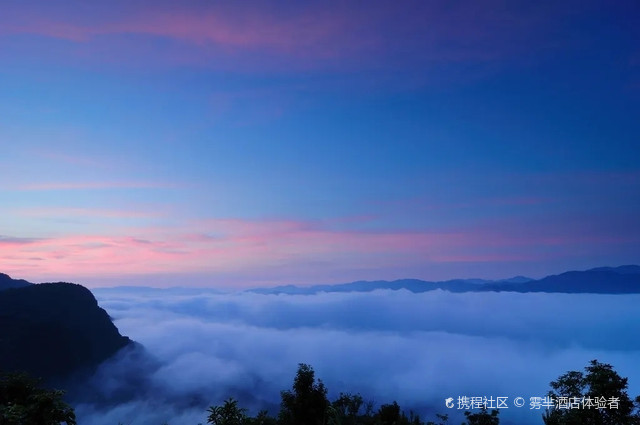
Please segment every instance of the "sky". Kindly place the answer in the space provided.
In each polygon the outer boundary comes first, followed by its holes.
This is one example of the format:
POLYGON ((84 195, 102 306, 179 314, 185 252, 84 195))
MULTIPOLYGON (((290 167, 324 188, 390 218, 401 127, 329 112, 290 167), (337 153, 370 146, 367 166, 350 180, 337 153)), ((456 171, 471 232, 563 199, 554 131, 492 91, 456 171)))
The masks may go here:
POLYGON ((93 287, 121 285, 245 287, 346 282, 363 279, 398 279, 505 278, 520 274, 537 277, 569 270, 640 262, 640 44, 639 5, 633 1, 506 2, 502 1, 234 2, 141 0, 100 2, 0 0, 0 272, 37 282, 67 280, 93 287))

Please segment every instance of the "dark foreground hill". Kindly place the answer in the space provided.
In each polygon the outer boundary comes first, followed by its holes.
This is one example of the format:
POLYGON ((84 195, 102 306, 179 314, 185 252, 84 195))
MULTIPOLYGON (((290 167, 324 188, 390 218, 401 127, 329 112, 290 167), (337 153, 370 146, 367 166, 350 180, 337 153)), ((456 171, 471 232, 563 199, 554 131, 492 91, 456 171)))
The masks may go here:
POLYGON ((5 289, 18 288, 28 286, 33 284, 25 280, 19 279, 13 279, 9 276, 0 272, 0 291, 5 289))
POLYGON ((92 293, 86 288, 80 285, 67 283, 28 284, 0 291, 0 369, 6 371, 23 371, 47 381, 60 381, 83 372, 91 372, 99 364, 113 355, 119 350, 131 343, 130 339, 121 335, 111 320, 106 311, 99 307, 92 293))

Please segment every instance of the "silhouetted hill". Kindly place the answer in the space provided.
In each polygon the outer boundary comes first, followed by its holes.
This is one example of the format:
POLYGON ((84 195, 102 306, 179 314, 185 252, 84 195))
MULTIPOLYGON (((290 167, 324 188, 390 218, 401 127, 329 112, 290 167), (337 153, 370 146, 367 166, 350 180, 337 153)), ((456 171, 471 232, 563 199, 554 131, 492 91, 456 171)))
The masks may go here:
POLYGON ((612 271, 619 274, 640 274, 640 266, 636 265, 624 265, 626 266, 612 267, 600 267, 589 270, 590 271, 612 271))
POLYGON ((66 379, 73 375, 84 371, 88 372, 131 342, 130 338, 122 337, 104 309, 99 307, 92 293, 86 288, 80 285, 68 283, 45 283, 43 284, 28 284, 22 287, 0 291, 0 369, 7 371, 25 371, 33 376, 40 377, 46 381, 66 379))
POLYGON ((25 280, 19 279, 13 279, 9 276, 0 272, 0 291, 7 289, 14 288, 18 288, 28 286, 33 284, 25 280))
POLYGON ((583 271, 572 271, 550 276, 537 280, 521 276, 495 281, 479 279, 459 279, 437 282, 426 281, 415 279, 406 279, 391 281, 359 281, 350 283, 330 285, 318 285, 306 287, 299 287, 292 285, 253 289, 249 291, 264 294, 315 294, 321 292, 368 292, 380 289, 387 289, 396 290, 403 289, 418 293, 439 289, 454 292, 485 292, 489 291, 567 293, 589 293, 612 294, 640 293, 640 266, 634 265, 627 265, 618 267, 601 267, 583 271))
POLYGON ((640 270, 636 273, 632 272, 636 266, 625 266, 617 268, 600 268, 583 271, 572 271, 546 277, 540 280, 517 284, 504 283, 488 285, 488 290, 523 292, 547 292, 580 293, 620 294, 629 293, 640 293, 640 270))

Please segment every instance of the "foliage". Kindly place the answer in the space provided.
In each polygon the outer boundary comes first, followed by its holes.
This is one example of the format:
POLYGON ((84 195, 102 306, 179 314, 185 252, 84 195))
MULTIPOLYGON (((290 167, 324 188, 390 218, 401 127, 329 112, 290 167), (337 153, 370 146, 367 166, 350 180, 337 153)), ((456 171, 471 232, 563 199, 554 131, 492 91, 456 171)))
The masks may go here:
POLYGON ((391 404, 387 404, 381 405, 378 411, 377 415, 381 425, 391 425, 398 424, 401 418, 401 414, 400 407, 396 401, 391 404))
POLYGON ((448 415, 446 414, 436 414, 436 418, 440 421, 438 423, 431 421, 427 422, 426 425, 447 425, 448 421, 448 415))
POLYGON ((341 425, 356 425, 358 420, 358 415, 364 404, 362 396, 358 394, 355 395, 340 393, 340 397, 331 403, 332 418, 335 418, 335 422, 341 425))
POLYGON ((494 409, 489 413, 484 407, 480 412, 476 413, 472 413, 468 411, 465 411, 466 423, 468 425, 499 425, 499 420, 498 416, 499 410, 494 409))
POLYGON ((247 425, 277 425, 277 421, 276 418, 271 417, 266 410, 261 410, 256 416, 255 418, 248 418, 247 425))
POLYGON ((324 425, 327 420, 329 402, 327 398, 327 390, 321 380, 316 381, 314 371, 312 367, 306 364, 300 363, 294 382, 292 391, 281 391, 281 409, 279 417, 279 422, 283 425, 324 425))
MULTIPOLYGON (((410 411, 407 416, 395 400, 390 404, 383 404, 375 411, 373 401, 364 401, 360 394, 340 393, 339 397, 332 402, 327 399, 327 390, 321 380, 316 380, 314 370, 307 364, 300 363, 291 390, 281 391, 281 408, 277 419, 271 416, 264 410, 254 417, 245 416, 245 409, 239 408, 236 401, 232 399, 227 400, 224 406, 213 406, 209 408, 209 423, 216 425, 380 425, 425 425, 419 416, 410 411)), ((479 413, 465 412, 468 425, 498 425, 497 410, 488 413, 484 410, 479 413)), ((428 421, 426 425, 448 425, 448 415, 436 414, 439 423, 428 421)))
POLYGON ((209 414, 207 422, 214 425, 245 425, 247 422, 246 409, 239 408, 235 399, 231 398, 226 400, 222 406, 211 406, 208 410, 209 414))
MULTIPOLYGON (((410 411, 408 417, 395 400, 390 404, 382 404, 375 412, 373 400, 365 402, 360 394, 341 393, 332 403, 327 398, 327 390, 321 380, 316 380, 314 370, 307 364, 300 363, 291 390, 281 391, 281 408, 277 419, 263 409, 255 417, 247 416, 246 409, 239 407, 237 399, 229 398, 220 406, 209 406, 207 422, 213 425, 425 425, 418 415, 410 411)), ((566 373, 551 383, 550 399, 558 400, 564 398, 615 400, 616 408, 550 409, 543 417, 544 425, 640 425, 640 396, 631 401, 627 392, 627 378, 621 378, 611 365, 592 360, 584 372, 572 371, 566 373)), ((0 425, 76 425, 74 410, 63 401, 63 391, 39 388, 38 382, 23 374, 0 374, 0 425)), ((498 409, 489 411, 485 408, 474 412, 466 411, 464 425, 499 425, 498 409)), ((436 414, 437 422, 427 421, 426 425, 448 425, 448 415, 436 414)))
POLYGON ((565 397, 569 400, 581 400, 579 408, 552 409, 543 416, 544 424, 549 425, 633 425, 640 424, 640 416, 638 409, 640 402, 640 397, 636 398, 636 402, 632 401, 627 392, 627 378, 623 378, 615 371, 611 365, 592 360, 585 369, 585 373, 578 371, 570 371, 561 376, 557 380, 550 383, 552 389, 547 395, 555 400, 565 397), (590 405, 589 400, 597 400, 606 401, 606 407, 597 408, 590 405))
POLYGON ((63 424, 76 425, 75 413, 72 408, 63 401, 63 391, 41 388, 36 381, 24 374, 13 373, 0 375, 0 425, 58 425, 63 424))

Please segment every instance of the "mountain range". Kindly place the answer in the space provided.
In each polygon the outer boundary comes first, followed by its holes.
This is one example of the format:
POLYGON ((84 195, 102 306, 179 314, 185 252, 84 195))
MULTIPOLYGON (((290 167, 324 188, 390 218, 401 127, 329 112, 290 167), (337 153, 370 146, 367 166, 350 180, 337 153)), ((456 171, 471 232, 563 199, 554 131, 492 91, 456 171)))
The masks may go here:
POLYGON ((256 288, 248 291, 263 294, 286 294, 309 295, 324 292, 367 292, 380 289, 403 290, 419 293, 440 289, 452 292, 515 292, 576 293, 609 294, 623 294, 640 293, 640 266, 634 265, 626 265, 617 267, 599 267, 584 271, 570 271, 536 280, 522 276, 499 280, 469 279, 458 279, 443 281, 427 281, 416 279, 405 279, 390 281, 358 281, 349 283, 328 285, 301 286, 289 285, 266 288, 256 288))

